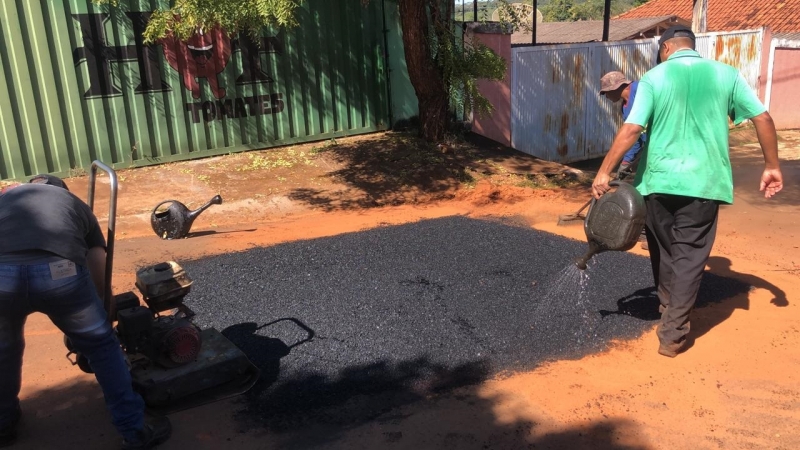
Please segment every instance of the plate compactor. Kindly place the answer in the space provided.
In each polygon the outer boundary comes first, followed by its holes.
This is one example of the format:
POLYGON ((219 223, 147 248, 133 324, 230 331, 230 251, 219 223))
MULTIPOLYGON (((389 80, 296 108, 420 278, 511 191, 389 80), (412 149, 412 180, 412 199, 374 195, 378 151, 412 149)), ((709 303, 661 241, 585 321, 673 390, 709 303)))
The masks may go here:
MULTIPOLYGON (((88 203, 93 209, 96 175, 98 167, 109 175, 111 189, 107 237, 107 253, 104 303, 110 321, 116 321, 117 336, 129 362, 134 388, 143 398, 150 411, 165 413, 189 408, 244 393, 258 380, 259 371, 237 347, 214 328, 201 329, 191 321, 195 314, 184 302, 193 282, 179 264, 173 261, 164 262, 142 268, 137 271, 135 285, 145 301, 143 306, 138 296, 132 291, 114 296, 111 292, 117 188, 117 180, 115 170, 96 160, 91 168, 88 203)), ((76 353, 66 337, 65 343, 69 351, 67 358, 85 372, 92 373, 86 356, 76 353)))

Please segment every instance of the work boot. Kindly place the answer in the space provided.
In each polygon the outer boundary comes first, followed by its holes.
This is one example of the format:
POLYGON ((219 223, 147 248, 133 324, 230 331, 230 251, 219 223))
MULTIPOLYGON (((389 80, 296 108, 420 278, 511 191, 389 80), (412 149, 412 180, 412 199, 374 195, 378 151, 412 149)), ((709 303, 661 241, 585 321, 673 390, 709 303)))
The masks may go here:
POLYGON ((638 243, 639 241, 640 243, 641 248, 645 250, 649 250, 649 248, 647 240, 646 235, 643 228, 643 230, 638 239, 638 243))
POLYGON ((7 447, 12 445, 15 443, 17 436, 17 425, 21 418, 21 409, 18 404, 16 412, 11 424, 1 429, 0 430, 0 447, 7 447))
POLYGON ((667 344, 661 343, 658 350, 658 353, 664 356, 674 358, 685 349, 686 339, 678 343, 671 343, 667 344))
POLYGON ((136 440, 123 440, 122 450, 131 450, 150 449, 168 440, 171 434, 171 423, 167 417, 159 417, 148 421, 144 426, 142 430, 138 431, 136 440))

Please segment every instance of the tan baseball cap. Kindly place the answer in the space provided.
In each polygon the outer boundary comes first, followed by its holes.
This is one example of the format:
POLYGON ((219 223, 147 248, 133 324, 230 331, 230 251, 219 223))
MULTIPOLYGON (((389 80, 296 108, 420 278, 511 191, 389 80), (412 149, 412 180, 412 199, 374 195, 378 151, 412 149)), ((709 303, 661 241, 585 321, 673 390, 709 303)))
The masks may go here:
POLYGON ((623 85, 632 83, 632 81, 626 78, 622 72, 616 71, 612 71, 607 73, 601 77, 601 88, 599 93, 602 95, 609 91, 613 91, 619 88, 623 85))

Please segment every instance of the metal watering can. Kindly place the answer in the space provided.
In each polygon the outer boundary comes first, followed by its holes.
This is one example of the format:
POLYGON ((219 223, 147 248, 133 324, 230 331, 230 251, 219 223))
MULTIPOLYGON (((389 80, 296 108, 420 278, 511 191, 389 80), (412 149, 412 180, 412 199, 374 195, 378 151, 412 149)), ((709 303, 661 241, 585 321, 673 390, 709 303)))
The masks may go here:
POLYGON ((646 212, 644 198, 634 187, 627 183, 620 181, 611 181, 609 185, 617 188, 612 192, 605 193, 600 199, 592 199, 584 224, 584 228, 589 246, 588 252, 575 260, 576 267, 585 271, 588 262, 595 254, 606 251, 624 251, 634 247, 638 240, 645 222, 646 212))
POLYGON ((151 225, 156 234, 163 239, 179 239, 187 236, 194 221, 201 213, 213 204, 217 205, 222 204, 222 199, 220 195, 216 195, 207 203, 194 211, 190 211, 184 204, 176 200, 167 200, 158 204, 153 210, 151 216, 151 225), (160 207, 168 203, 170 205, 165 209, 159 210, 160 207))

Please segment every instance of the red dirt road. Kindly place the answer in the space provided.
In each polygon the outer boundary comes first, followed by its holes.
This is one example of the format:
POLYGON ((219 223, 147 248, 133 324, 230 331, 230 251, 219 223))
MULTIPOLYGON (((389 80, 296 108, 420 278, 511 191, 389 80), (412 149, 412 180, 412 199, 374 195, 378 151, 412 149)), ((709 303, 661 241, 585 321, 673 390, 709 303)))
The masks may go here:
MULTIPOLYGON (((372 422, 347 428, 319 427, 292 433, 243 432, 233 416, 242 406, 234 399, 171 415, 175 433, 164 449, 272 448, 389 449, 557 449, 796 449, 800 447, 800 237, 797 224, 800 218, 800 132, 784 132, 781 151, 786 189, 769 202, 756 191, 760 170, 758 146, 740 145, 732 152, 737 189, 735 205, 722 209, 717 241, 709 270, 718 275, 737 278, 754 286, 750 292, 695 311, 692 323, 693 347, 673 360, 657 355, 657 339, 653 330, 638 340, 619 342, 609 351, 578 360, 553 362, 528 373, 505 374, 488 382, 399 408, 372 422)), ((282 195, 265 195, 256 183, 235 193, 236 200, 211 209, 198 220, 193 231, 214 231, 183 240, 161 241, 149 230, 149 208, 166 198, 164 192, 195 206, 214 195, 217 191, 189 176, 173 181, 159 178, 164 169, 151 168, 125 173, 121 191, 114 287, 116 291, 132 289, 136 267, 170 259, 179 261, 232 251, 450 215, 514 217, 534 228, 582 240, 582 226, 557 227, 557 215, 574 211, 585 198, 571 194, 478 182, 473 189, 459 189, 452 197, 421 205, 321 211, 282 195)), ((21 398, 24 415, 17 447, 23 449, 73 448, 96 449, 118 447, 119 441, 104 409, 101 392, 93 378, 68 365, 60 332, 38 313, 29 318, 21 398)), ((77 178, 69 183, 73 192, 85 192, 86 178, 77 178)), ((353 399, 352 409, 364 399, 353 399)), ((647 254, 638 247, 631 252, 647 254)))

